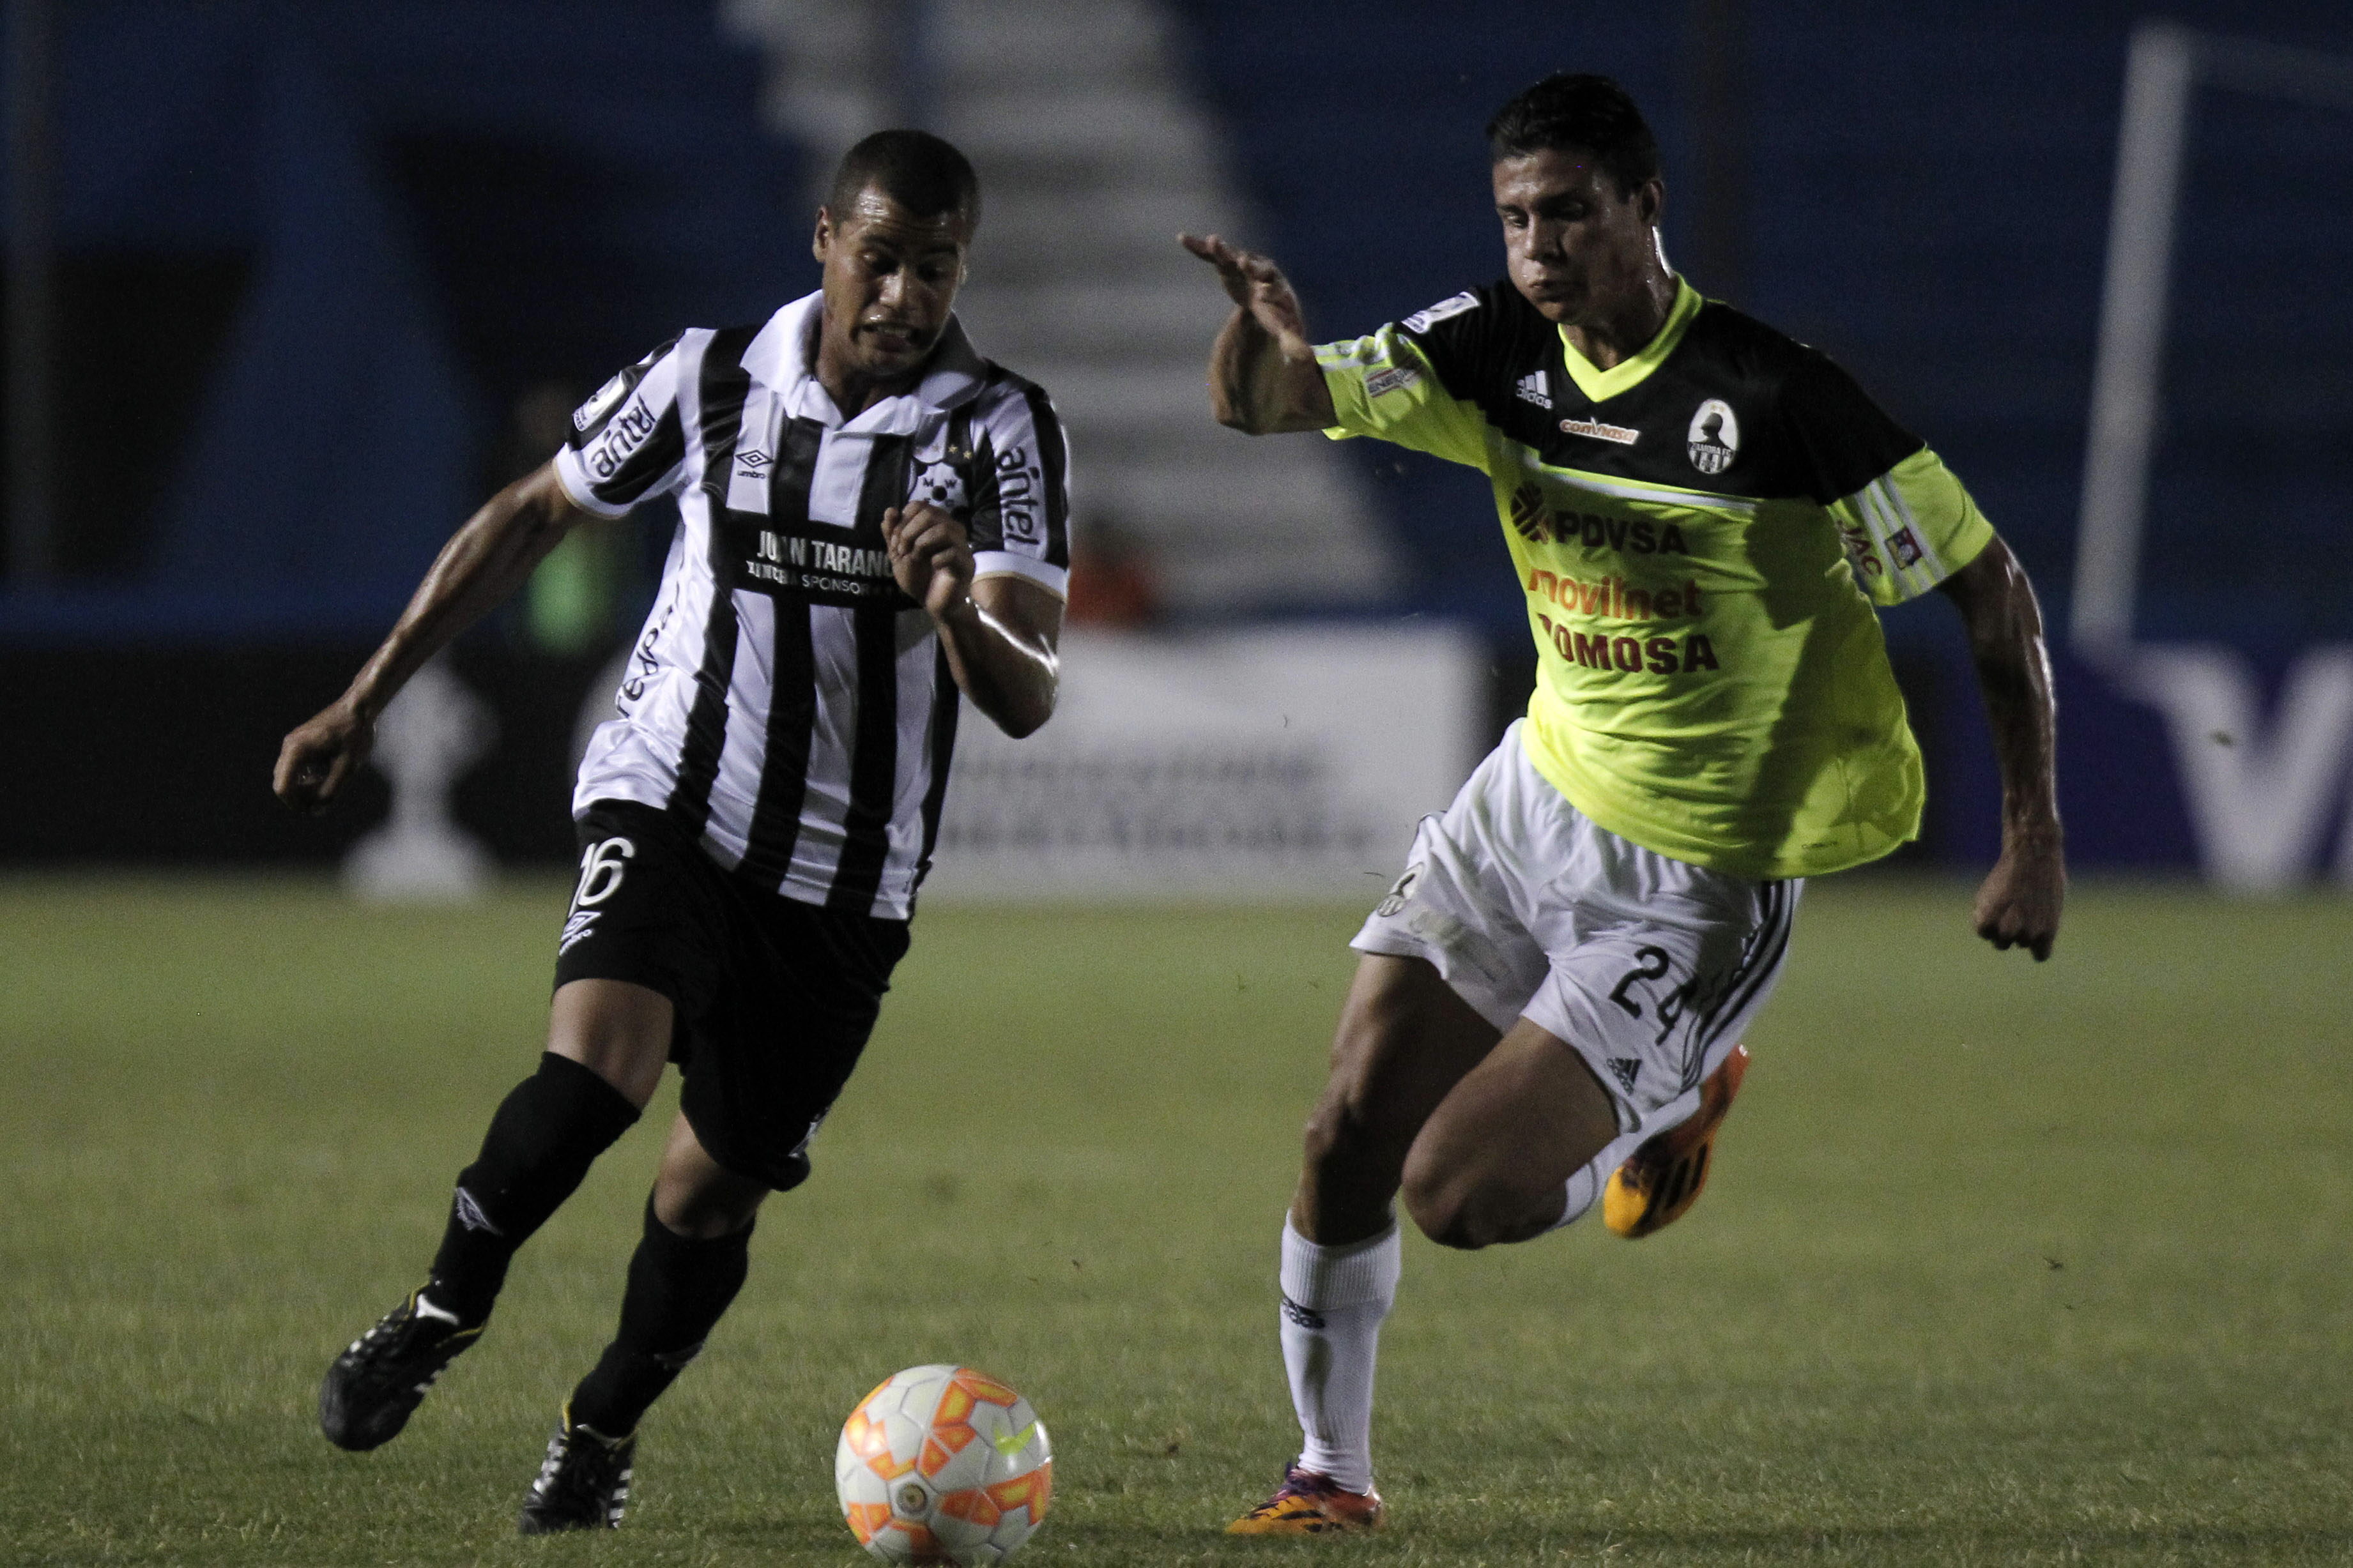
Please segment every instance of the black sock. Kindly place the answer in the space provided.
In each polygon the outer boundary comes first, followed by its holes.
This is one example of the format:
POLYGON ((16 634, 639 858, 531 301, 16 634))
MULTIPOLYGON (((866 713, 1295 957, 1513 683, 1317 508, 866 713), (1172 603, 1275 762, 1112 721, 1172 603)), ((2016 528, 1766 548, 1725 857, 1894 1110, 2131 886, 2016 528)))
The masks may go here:
POLYGON ((554 1053, 543 1053, 537 1071, 512 1089, 495 1112, 476 1161, 459 1173, 445 1234, 432 1266, 431 1300, 471 1326, 488 1318, 514 1253, 576 1188, 595 1160, 639 1118, 638 1108, 592 1069, 554 1053))
POLYGON ((696 1353, 745 1280, 752 1226, 717 1238, 698 1239, 673 1233, 658 1219, 649 1195, 645 1215, 643 1237, 630 1262, 617 1334, 589 1374, 575 1388, 570 1403, 572 1420, 607 1436, 624 1436, 696 1353))

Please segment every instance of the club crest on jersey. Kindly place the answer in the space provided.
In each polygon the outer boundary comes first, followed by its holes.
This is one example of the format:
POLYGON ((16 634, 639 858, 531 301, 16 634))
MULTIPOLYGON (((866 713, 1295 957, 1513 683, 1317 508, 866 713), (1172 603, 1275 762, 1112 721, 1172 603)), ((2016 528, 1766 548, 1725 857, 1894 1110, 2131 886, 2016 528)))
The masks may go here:
POLYGON ((1687 449, 1692 464, 1705 475, 1722 474, 1731 464, 1738 452, 1740 438, 1737 420, 1729 405, 1718 398, 1704 401, 1693 416, 1687 434, 1687 449))
POLYGON ((1553 406, 1549 390, 1547 372, 1538 369, 1519 379, 1514 388, 1517 397, 1548 412, 1553 406))
POLYGON ((1480 301, 1475 292, 1463 291, 1406 317, 1400 324, 1407 330, 1418 334, 1426 332, 1437 322, 1478 308, 1480 301))
POLYGON ((908 487, 910 504, 927 504, 953 512, 960 511, 968 502, 964 479, 955 467, 947 461, 935 461, 920 466, 908 487))

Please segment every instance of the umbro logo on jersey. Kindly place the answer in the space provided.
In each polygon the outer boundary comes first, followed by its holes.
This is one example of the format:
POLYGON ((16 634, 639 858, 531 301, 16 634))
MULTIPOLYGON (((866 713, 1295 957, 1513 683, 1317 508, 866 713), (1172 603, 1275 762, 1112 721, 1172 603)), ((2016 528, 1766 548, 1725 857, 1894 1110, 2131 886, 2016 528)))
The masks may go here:
POLYGON ((1521 378, 1515 385, 1516 395, 1521 399, 1546 410, 1551 410, 1552 405, 1546 371, 1539 369, 1521 378))
POLYGON ((737 463, 747 471, 755 474, 773 460, 769 454, 757 450, 740 451, 736 458, 737 463))
POLYGON ((1641 1064, 1638 1058, 1608 1058, 1608 1066, 1624 1091, 1630 1094, 1633 1091, 1641 1064))
POLYGON ((1593 438, 1630 447, 1640 439, 1641 432, 1637 429, 1615 426, 1590 419, 1564 419, 1559 422, 1559 429, 1565 433, 1593 438))
POLYGON ((1728 405, 1718 399, 1708 399, 1701 405, 1694 416, 1687 433, 1687 450, 1693 465, 1704 474, 1718 475, 1730 466, 1738 451, 1740 437, 1737 420, 1728 405))

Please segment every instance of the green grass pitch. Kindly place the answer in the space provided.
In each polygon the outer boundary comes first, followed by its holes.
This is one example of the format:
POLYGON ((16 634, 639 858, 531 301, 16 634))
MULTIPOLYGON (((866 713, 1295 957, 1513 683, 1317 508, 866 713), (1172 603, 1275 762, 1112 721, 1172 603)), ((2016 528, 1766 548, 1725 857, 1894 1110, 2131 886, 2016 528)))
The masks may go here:
POLYGON ((452 1369, 397 1443, 366 1457, 332 1451, 314 1428, 315 1380, 331 1356, 422 1273, 455 1172, 536 1049, 564 888, 537 883, 467 910, 368 911, 304 883, 9 881, 0 900, 0 1563, 854 1564, 829 1483, 837 1425, 866 1388, 905 1363, 961 1359, 1010 1379, 1037 1403, 1058 1444, 1057 1509, 1024 1557, 1033 1564, 1245 1564, 1343 1556, 1372 1564, 2345 1562, 2353 1558, 2353 1267, 2351 900, 2244 903, 2162 888, 2081 889, 2056 961, 2040 968, 1970 939, 1960 885, 1848 879, 1815 887, 1705 1201, 1669 1233, 1628 1245, 1587 1224, 1532 1246, 1452 1256, 1409 1237, 1405 1288, 1385 1341, 1376 1444, 1394 1529, 1371 1542, 1229 1542, 1218 1530, 1272 1484, 1293 1437, 1273 1338, 1274 1235, 1348 959, 1352 910, 926 910, 867 1062, 818 1143, 816 1179, 765 1213, 749 1287, 703 1358, 647 1421, 629 1521, 616 1537, 520 1542, 512 1520, 560 1398, 607 1338, 669 1095, 523 1255, 484 1343, 452 1369))

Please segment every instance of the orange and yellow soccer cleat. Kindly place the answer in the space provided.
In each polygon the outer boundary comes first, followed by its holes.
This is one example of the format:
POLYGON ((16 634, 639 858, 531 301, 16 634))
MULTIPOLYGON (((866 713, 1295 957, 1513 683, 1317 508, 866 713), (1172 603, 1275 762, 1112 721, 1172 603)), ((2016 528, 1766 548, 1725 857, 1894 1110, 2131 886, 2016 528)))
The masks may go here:
POLYGON ((1287 1467, 1283 1483, 1272 1496, 1229 1524, 1225 1532, 1240 1535, 1306 1535, 1328 1533, 1362 1533, 1379 1529, 1385 1508, 1377 1491, 1353 1492, 1338 1488, 1330 1479, 1293 1465, 1287 1467))
POLYGON ((1700 1106, 1686 1121, 1648 1139, 1609 1178, 1603 1197, 1603 1219, 1609 1231, 1630 1239, 1648 1237, 1681 1216, 1696 1202, 1707 1181, 1713 1143, 1739 1089, 1749 1060, 1745 1046, 1737 1044, 1703 1084, 1700 1106))

